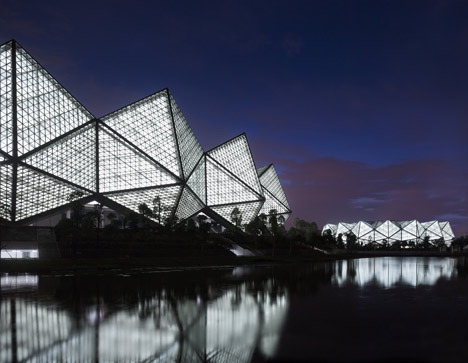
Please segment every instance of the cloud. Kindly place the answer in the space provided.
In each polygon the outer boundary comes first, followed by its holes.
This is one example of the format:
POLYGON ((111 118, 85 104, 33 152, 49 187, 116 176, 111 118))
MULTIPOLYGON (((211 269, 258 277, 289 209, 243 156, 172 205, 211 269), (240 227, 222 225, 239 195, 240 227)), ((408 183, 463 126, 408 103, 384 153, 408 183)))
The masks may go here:
POLYGON ((450 221, 456 234, 468 234, 468 206, 466 202, 468 191, 468 168, 462 168, 454 163, 440 160, 417 160, 381 167, 372 167, 365 163, 329 158, 312 157, 301 162, 285 159, 276 161, 282 165, 280 179, 285 182, 284 187, 293 212, 289 225, 296 216, 308 220, 314 220, 321 226, 327 223, 336 223, 340 221, 377 220, 405 220, 416 219, 421 221, 438 219, 450 221))
POLYGON ((376 204, 385 203, 386 201, 382 199, 378 199, 374 197, 358 197, 360 198, 351 199, 349 203, 353 208, 360 208, 375 209, 370 206, 372 206, 376 204))

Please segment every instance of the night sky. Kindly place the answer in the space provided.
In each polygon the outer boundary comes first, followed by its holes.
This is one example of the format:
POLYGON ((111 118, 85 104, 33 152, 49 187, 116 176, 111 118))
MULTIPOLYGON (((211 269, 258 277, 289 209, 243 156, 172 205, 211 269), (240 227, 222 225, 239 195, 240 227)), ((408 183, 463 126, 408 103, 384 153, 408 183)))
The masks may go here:
POLYGON ((196 2, 192 1, 81 1, 74 4, 67 1, 15 1, 1 1, 0 22, 0 44, 13 37, 40 62, 79 100, 98 117, 166 87, 170 89, 203 147, 207 150, 243 132, 247 133, 257 167, 274 162, 294 213, 287 225, 296 217, 315 221, 320 225, 342 221, 408 219, 450 221, 456 235, 468 233, 468 1, 239 1, 196 2))

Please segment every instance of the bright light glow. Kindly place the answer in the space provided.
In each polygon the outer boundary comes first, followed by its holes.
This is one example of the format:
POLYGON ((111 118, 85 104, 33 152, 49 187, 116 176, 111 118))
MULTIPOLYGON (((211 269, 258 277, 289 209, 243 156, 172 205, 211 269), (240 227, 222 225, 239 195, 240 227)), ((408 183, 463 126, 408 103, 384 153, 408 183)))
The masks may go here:
POLYGON ((0 192, 0 217, 12 221, 31 219, 42 213, 61 207, 66 208, 71 194, 79 191, 84 199, 98 192, 104 197, 138 213, 138 206, 144 203, 157 214, 152 219, 163 224, 175 218, 180 221, 192 217, 208 206, 228 222, 232 223, 231 214, 236 207, 240 212, 243 225, 248 223, 260 213, 268 213, 273 208, 286 219, 291 212, 275 170, 271 165, 257 172, 245 134, 234 138, 205 153, 169 90, 165 89, 98 119, 89 112, 18 44, 13 40, 0 47, 0 151, 0 192), (16 198, 13 202, 12 183, 15 169, 17 172, 16 198), (17 149, 19 159, 12 157, 17 149))
POLYGON ((326 224, 322 230, 322 236, 326 233, 330 233, 336 238, 341 234, 344 242, 346 242, 346 234, 352 233, 356 236, 359 243, 366 244, 373 242, 381 244, 386 241, 391 244, 400 241, 411 241, 417 243, 423 242, 425 238, 428 238, 430 243, 434 243, 442 238, 449 247, 455 236, 448 221, 440 222, 437 221, 421 222, 415 220, 409 221, 388 221, 369 222, 361 221, 354 223, 347 223, 341 222, 336 225, 332 224, 326 224))
POLYGON ((266 199, 259 213, 260 214, 270 215, 270 210, 276 210, 277 215, 282 215, 285 222, 291 214, 291 210, 285 194, 280 182, 276 171, 273 165, 268 165, 257 170, 264 195, 266 199))
POLYGON ((14 314, 16 335, 22 339, 18 341, 17 361, 75 361, 86 362, 98 360, 104 362, 155 361, 175 362, 200 361, 198 357, 217 357, 212 361, 233 362, 250 362, 257 346, 268 359, 274 354, 289 306, 288 294, 278 293, 273 282, 265 281, 266 294, 262 297, 252 292, 250 284, 245 283, 230 289, 220 290, 220 294, 208 301, 196 296, 179 300, 174 304, 174 296, 168 296, 164 291, 153 298, 148 297, 131 309, 121 308, 108 309, 104 303, 89 306, 79 324, 75 323, 77 317, 60 304, 43 303, 38 299, 9 298, 0 300, 0 341, 4 343, 0 352, 0 361, 7 362, 12 358, 11 329, 12 314, 14 314))
POLYGON ((432 286, 441 278, 450 278, 456 274, 455 264, 457 260, 446 258, 437 260, 433 259, 429 261, 423 258, 416 258, 407 257, 403 258, 385 257, 379 257, 377 258, 368 258, 349 260, 335 261, 334 268, 333 281, 340 286, 347 284, 356 284, 362 287, 375 283, 382 287, 389 288, 393 287, 399 284, 408 285, 414 287, 424 285, 432 286))
POLYGON ((1 252, 1 258, 4 259, 30 259, 39 258, 39 254, 37 249, 20 249, 22 250, 14 249, 2 249, 1 252))
POLYGON ((20 289, 25 288, 37 287, 38 283, 38 275, 12 275, 6 274, 0 277, 0 283, 1 291, 4 292, 10 290, 20 289))

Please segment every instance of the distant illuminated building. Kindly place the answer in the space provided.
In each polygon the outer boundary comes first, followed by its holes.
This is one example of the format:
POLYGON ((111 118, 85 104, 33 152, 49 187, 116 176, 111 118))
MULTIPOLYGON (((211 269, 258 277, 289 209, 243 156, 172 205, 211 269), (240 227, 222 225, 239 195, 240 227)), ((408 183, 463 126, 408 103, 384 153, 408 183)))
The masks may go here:
POLYGON ((415 220, 407 221, 388 221, 369 222, 361 221, 353 223, 347 223, 341 222, 337 224, 326 224, 322 230, 322 235, 329 233, 336 239, 341 234, 344 242, 345 242, 348 234, 353 233, 357 238, 358 243, 366 244, 375 242, 380 244, 387 243, 392 244, 396 242, 410 242, 421 243, 426 239, 433 244, 441 239, 449 246, 455 237, 449 222, 440 222, 435 220, 427 222, 420 222, 415 220))

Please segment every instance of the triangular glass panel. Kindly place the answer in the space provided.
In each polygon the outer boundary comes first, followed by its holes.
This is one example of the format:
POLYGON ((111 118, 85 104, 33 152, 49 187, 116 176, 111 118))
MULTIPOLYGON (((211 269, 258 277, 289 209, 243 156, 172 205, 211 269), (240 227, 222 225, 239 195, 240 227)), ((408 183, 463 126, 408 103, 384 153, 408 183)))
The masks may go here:
POLYGON ((336 231, 337 236, 340 234, 344 235, 343 236, 348 233, 351 232, 355 225, 355 223, 349 223, 339 222, 337 228, 337 233, 336 231))
POLYGON ((290 210, 290 207, 283 189, 275 169, 273 165, 269 165, 266 169, 260 176, 260 182, 262 186, 275 196, 275 198, 279 200, 284 206, 290 210))
POLYGON ((254 219, 257 215, 262 204, 261 200, 249 203, 236 204, 221 206, 214 206, 210 208, 218 214, 231 223, 235 224, 232 217, 232 213, 235 208, 238 208, 241 214, 241 225, 247 224, 254 219))
POLYGON ((290 211, 272 195, 267 189, 264 190, 265 202, 261 208, 259 214, 265 213, 263 214, 268 215, 269 215, 271 210, 276 210, 276 214, 278 214, 289 213, 290 211))
POLYGON ((425 229, 419 221, 415 221, 416 225, 417 235, 419 238, 424 238, 424 235, 425 229))
POLYGON ((208 155, 225 167, 228 170, 245 183, 254 191, 260 195, 262 195, 262 191, 254 163, 247 140, 244 134, 239 136, 215 148, 208 152, 208 155))
POLYGON ((412 220, 414 221, 406 221, 402 223, 402 240, 414 240, 418 238, 416 226, 416 221, 412 220))
POLYGON ((323 227, 322 232, 323 235, 323 232, 328 230, 331 231, 332 235, 335 236, 337 229, 337 225, 333 224, 327 224, 323 227))
POLYGON ((189 188, 185 187, 183 190, 176 212, 176 215, 179 220, 183 220, 190 217, 200 211, 204 206, 201 202, 189 188))
MULTIPOLYGON (((27 218, 48 210, 65 205, 70 202, 67 199, 69 195, 79 189, 37 172, 22 166, 18 166, 16 210, 16 220, 27 218)), ((91 194, 81 190, 84 197, 91 194)))
POLYGON ((356 237, 359 237, 359 231, 361 222, 359 222, 355 224, 351 231, 356 237))
POLYGON ((13 124, 12 89, 12 53, 11 42, 8 42, 0 47, 0 149, 6 153, 12 155, 13 149, 13 134, 12 130, 13 124))
POLYGON ((261 197, 255 193, 248 187, 233 175, 229 173, 218 164, 208 157, 206 158, 207 176, 207 205, 229 204, 242 202, 259 200, 261 197))
POLYGON ((374 228, 375 230, 383 223, 380 221, 376 221, 372 223, 373 230, 374 228))
POLYGON ((399 228, 404 228, 408 225, 414 221, 400 221, 396 223, 401 227, 399 228))
POLYGON ((12 204, 11 206, 12 200, 13 167, 9 164, 0 165, 0 217, 11 221, 12 204))
POLYGON ((388 227, 388 231, 389 237, 396 238, 396 235, 401 231, 401 227, 393 222, 394 221, 389 221, 388 227))
POLYGON ((360 222, 359 235, 358 237, 361 238, 365 238, 368 234, 372 232, 373 230, 371 226, 365 222, 360 222))
POLYGON ((17 70, 17 102, 18 134, 18 154, 21 155, 42 145, 85 123, 94 117, 41 66, 22 48, 17 44, 16 58, 17 70))
POLYGON ((441 222, 441 224, 443 227, 441 228, 444 240, 447 241, 452 241, 455 237, 449 222, 441 222))
POLYGON ((186 180, 203 154, 203 150, 201 146, 187 122, 171 94, 170 99, 174 121, 182 164, 185 179, 186 180))
POLYGON ((388 240, 388 237, 385 235, 375 230, 374 233, 374 241, 379 242, 383 241, 384 240, 388 240))
POLYGON ((96 190, 96 161, 95 154, 96 138, 95 125, 91 124, 56 142, 24 159, 26 163, 85 188, 92 191, 96 190))
POLYGON ((175 186, 146 189, 144 190, 116 193, 105 194, 106 197, 139 214, 138 206, 144 202, 148 207, 156 212, 152 219, 157 222, 161 221, 161 224, 165 224, 168 217, 172 216, 181 188, 180 184, 175 186), (157 206, 155 201, 159 199, 160 203, 160 209, 158 202, 157 206))
POLYGON ((206 169, 205 171, 206 166, 205 157, 202 157, 187 181, 187 185, 192 189, 202 202, 206 204, 206 169))
POLYGON ((436 221, 432 221, 430 222, 422 223, 423 227, 425 228, 424 237, 427 235, 430 237, 430 240, 435 240, 443 237, 441 229, 439 223, 436 221))
POLYGON ((404 240, 402 238, 402 231, 403 230, 399 229, 397 231, 390 235, 390 240, 393 241, 400 241, 404 240))
POLYGON ((176 137, 172 120, 167 91, 163 90, 155 94, 121 109, 101 118, 102 122, 103 121, 137 147, 145 152, 156 161, 180 178, 183 178, 182 169, 179 160, 176 137))
POLYGON ((270 167, 270 165, 265 165, 267 166, 264 166, 260 168, 257 169, 257 175, 260 177, 263 173, 264 171, 270 167))
POLYGON ((376 231, 383 235, 387 238, 391 237, 390 236, 389 231, 389 221, 385 221, 376 228, 376 231))
POLYGON ((122 139, 104 128, 99 127, 99 164, 100 192, 109 192, 138 188, 172 184, 177 183, 178 179, 148 158, 140 153, 122 139))

